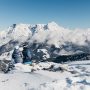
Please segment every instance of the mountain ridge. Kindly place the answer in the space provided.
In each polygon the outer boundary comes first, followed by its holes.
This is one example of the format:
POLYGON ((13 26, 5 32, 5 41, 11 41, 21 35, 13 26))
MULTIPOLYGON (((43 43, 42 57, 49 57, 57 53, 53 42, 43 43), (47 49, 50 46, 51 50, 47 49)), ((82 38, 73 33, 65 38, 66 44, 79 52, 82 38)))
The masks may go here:
POLYGON ((40 59, 42 59, 44 54, 45 57, 45 52, 47 52, 48 56, 49 57, 61 55, 68 55, 78 53, 84 52, 85 53, 90 53, 90 29, 84 30, 70 30, 61 26, 60 26, 54 22, 51 22, 47 24, 38 24, 34 25, 28 24, 14 24, 7 29, 7 31, 5 31, 1 32, 0 37, 1 41, 0 42, 0 51, 1 49, 0 55, 1 55, 6 52, 8 52, 14 49, 15 45, 23 46, 21 45, 25 43, 26 43, 30 46, 31 50, 34 46, 36 49, 37 50, 32 53, 38 53, 38 55, 41 55, 37 52, 39 48, 40 53, 43 52, 44 52, 41 57, 40 59), (44 50, 44 51, 41 50, 45 49, 44 50))

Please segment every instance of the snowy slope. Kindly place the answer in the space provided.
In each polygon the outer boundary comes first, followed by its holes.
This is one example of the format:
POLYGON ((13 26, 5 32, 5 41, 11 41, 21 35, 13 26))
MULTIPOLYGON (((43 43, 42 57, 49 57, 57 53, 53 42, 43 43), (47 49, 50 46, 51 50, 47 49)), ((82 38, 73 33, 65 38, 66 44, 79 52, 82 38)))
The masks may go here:
POLYGON ((51 62, 45 62, 37 64, 34 65, 34 67, 38 68, 42 68, 40 69, 34 69, 37 70, 33 72, 29 72, 27 69, 27 67, 28 67, 29 70, 31 66, 24 67, 24 65, 18 64, 17 66, 16 64, 16 69, 12 71, 7 74, 2 74, 4 73, 0 72, 0 90, 89 90, 90 88, 90 61, 78 61, 74 62, 65 64, 58 64, 51 62), (50 71, 49 69, 45 70, 40 70, 42 69, 50 66, 52 65, 56 66, 50 71), (61 67, 65 70, 63 72, 60 70, 57 71, 56 68, 59 68, 57 67, 61 67), (52 71, 55 69, 56 71, 52 71), (25 71, 26 69, 27 71, 27 72, 25 71), (21 67, 23 66, 23 68, 21 67))

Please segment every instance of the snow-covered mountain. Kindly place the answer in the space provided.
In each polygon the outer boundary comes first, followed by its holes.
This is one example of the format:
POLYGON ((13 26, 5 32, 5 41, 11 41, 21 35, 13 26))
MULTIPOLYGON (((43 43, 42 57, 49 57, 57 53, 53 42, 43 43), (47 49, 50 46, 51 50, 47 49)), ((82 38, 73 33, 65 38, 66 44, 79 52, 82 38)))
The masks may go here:
POLYGON ((51 22, 47 24, 38 24, 34 25, 28 24, 14 24, 11 26, 5 31, 1 31, 0 34, 0 55, 4 55, 4 53, 12 51, 17 44, 21 46, 23 45, 21 44, 28 44, 33 52, 33 57, 36 58, 39 56, 39 59, 44 59, 52 57, 55 57, 61 55, 68 55, 78 53, 84 52, 85 53, 90 53, 90 28, 89 28, 86 30, 80 30, 78 29, 74 30, 70 30, 66 28, 60 26, 54 22, 51 22))
MULTIPOLYGON (((72 30, 66 29, 56 24, 55 22, 50 22, 52 23, 44 24, 31 25, 29 24, 14 24, 11 26, 5 31, 1 31, 0 33, 0 63, 1 67, 0 68, 0 90, 90 90, 90 44, 90 29, 84 30, 72 30), (30 48, 32 52, 32 59, 37 60, 50 60, 52 61, 54 57, 54 61, 58 63, 51 62, 47 62, 49 61, 43 62, 33 63, 31 66, 19 63, 15 64, 15 66, 13 69, 13 70, 6 74, 3 74, 2 70, 3 71, 5 72, 6 66, 9 65, 1 62, 2 61, 1 59, 11 59, 11 57, 13 50, 16 45, 18 45, 22 48, 23 44, 29 45, 30 48), (57 62, 63 61, 67 61, 68 60, 88 60, 86 61, 79 61, 63 63, 63 64, 57 62)), ((9 62, 6 60, 5 60, 5 61, 9 62)))

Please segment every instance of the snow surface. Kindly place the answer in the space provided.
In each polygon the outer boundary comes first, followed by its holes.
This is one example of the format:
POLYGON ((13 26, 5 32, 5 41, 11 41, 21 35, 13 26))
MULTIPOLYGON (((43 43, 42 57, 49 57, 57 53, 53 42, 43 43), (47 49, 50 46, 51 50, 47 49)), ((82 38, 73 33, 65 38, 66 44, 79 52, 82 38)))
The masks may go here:
POLYGON ((20 64, 20 63, 15 65, 15 69, 6 74, 5 74, 1 72, 0 73, 0 90, 90 90, 90 61, 78 61, 80 62, 75 61, 77 62, 72 62, 65 64, 58 64, 51 62, 43 62, 36 64, 34 63, 32 66, 20 64), (56 66, 53 68, 63 67, 64 71, 62 73, 59 69, 59 71, 49 71, 49 69, 48 68, 52 65, 56 66), (35 71, 31 72, 32 68, 35 71), (43 70, 43 68, 45 68, 48 70, 43 70))

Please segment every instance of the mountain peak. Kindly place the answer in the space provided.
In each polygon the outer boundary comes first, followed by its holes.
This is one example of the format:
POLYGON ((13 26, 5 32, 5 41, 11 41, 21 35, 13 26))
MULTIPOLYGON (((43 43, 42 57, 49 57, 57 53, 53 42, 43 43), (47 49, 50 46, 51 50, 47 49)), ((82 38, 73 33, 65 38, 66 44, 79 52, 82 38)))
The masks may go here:
POLYGON ((53 21, 51 22, 47 23, 49 24, 54 25, 57 25, 57 23, 53 21))
POLYGON ((53 21, 47 24, 48 28, 48 29, 53 30, 59 30, 60 28, 60 26, 55 22, 53 21))

